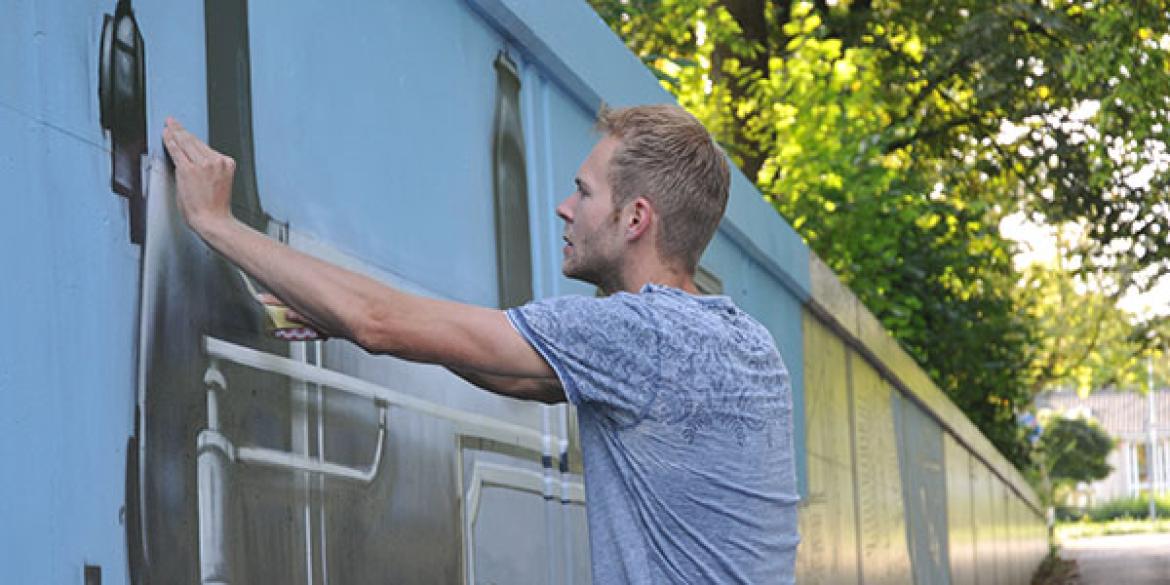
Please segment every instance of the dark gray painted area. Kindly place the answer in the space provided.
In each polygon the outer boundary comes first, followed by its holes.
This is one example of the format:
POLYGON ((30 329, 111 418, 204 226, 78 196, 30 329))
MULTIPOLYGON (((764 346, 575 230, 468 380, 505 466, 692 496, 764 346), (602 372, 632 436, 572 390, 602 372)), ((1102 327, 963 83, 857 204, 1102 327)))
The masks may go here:
POLYGON ((247 0, 204 0, 204 26, 206 45, 207 104, 208 120, 208 143, 215 149, 233 158, 236 162, 236 173, 232 195, 233 211, 238 218, 259 230, 266 230, 267 218, 260 203, 259 187, 257 182, 252 113, 251 61, 249 15, 249 4, 247 0))

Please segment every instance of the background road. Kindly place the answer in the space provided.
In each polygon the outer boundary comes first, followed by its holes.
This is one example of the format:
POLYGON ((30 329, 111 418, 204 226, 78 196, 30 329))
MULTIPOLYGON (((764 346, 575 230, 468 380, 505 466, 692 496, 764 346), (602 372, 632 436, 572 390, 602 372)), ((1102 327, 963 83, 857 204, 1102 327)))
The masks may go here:
POLYGON ((1075 559, 1078 563, 1081 585, 1170 585, 1170 534, 1136 534, 1129 535, 1105 536, 1068 541, 1063 547, 1062 556, 1067 559, 1075 559))

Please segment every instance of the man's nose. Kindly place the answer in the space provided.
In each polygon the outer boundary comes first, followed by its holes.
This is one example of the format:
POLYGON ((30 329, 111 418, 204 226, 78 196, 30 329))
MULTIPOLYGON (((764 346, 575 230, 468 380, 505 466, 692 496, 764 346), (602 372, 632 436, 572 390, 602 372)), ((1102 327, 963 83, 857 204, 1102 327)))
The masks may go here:
POLYGON ((555 209, 556 215, 566 222, 571 221, 571 212, 570 203, 573 197, 574 196, 569 196, 560 202, 555 209))

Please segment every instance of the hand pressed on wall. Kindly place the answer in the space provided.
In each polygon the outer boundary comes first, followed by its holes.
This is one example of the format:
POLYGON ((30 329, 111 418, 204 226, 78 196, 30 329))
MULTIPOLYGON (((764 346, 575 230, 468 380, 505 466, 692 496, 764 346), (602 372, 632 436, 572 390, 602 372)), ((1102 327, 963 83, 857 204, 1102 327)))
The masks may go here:
POLYGON ((168 117, 162 139, 176 167, 177 201, 187 223, 198 232, 203 224, 231 218, 232 185, 236 166, 234 159, 216 151, 188 131, 174 118, 168 117))

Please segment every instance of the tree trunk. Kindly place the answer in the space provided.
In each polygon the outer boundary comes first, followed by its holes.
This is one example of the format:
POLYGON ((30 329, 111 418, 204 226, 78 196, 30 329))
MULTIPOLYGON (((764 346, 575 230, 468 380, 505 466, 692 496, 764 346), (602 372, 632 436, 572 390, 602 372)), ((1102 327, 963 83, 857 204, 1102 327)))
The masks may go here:
MULTIPOLYGON (((721 43, 716 44, 713 57, 712 70, 713 82, 725 80, 735 102, 747 100, 748 87, 742 82, 743 76, 731 77, 724 74, 722 64, 729 58, 739 59, 741 70, 758 71, 765 80, 769 77, 768 65, 770 56, 775 53, 775 46, 769 42, 769 25, 767 21, 768 0, 719 0, 719 4, 729 12, 742 30, 744 40, 764 48, 752 55, 738 55, 729 47, 721 43)), ((742 161, 742 170, 754 183, 765 158, 761 153, 762 149, 744 136, 741 119, 735 129, 734 151, 742 161)), ((790 11, 791 0, 776 0, 771 8, 786 19, 790 11)))

